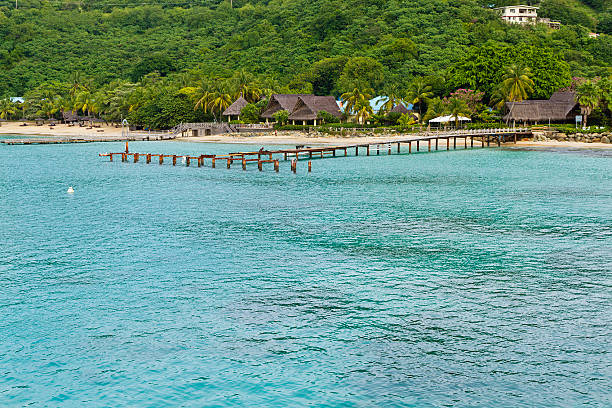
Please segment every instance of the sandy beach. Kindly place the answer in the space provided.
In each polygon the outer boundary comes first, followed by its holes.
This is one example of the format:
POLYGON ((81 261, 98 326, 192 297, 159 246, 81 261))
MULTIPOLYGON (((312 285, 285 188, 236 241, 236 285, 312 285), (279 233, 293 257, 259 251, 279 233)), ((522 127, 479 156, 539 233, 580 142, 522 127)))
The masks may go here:
POLYGON ((120 137, 122 132, 122 128, 117 128, 110 126, 100 125, 102 126, 90 129, 86 127, 70 126, 63 124, 58 124, 54 126, 45 125, 39 126, 32 122, 27 122, 20 121, 16 122, 0 122, 0 138, 4 134, 31 136, 79 137, 106 136, 120 137), (22 126, 23 123, 27 123, 27 126, 22 126))
MULTIPOLYGON (((408 134, 400 134, 391 137, 387 135, 375 136, 353 136, 339 137, 335 136, 323 137, 316 137, 303 133, 291 131, 266 134, 225 134, 208 136, 188 137, 173 139, 177 142, 217 143, 228 144, 277 145, 347 145, 361 143, 375 143, 379 141, 405 140, 412 137, 408 134)), ((2 122, 0 126, 0 140, 3 134, 48 137, 86 137, 91 138, 100 137, 121 137, 122 129, 103 125, 99 128, 87 129, 86 127, 70 126, 63 124, 58 124, 52 127, 47 125, 39 126, 29 122, 27 126, 21 126, 23 122, 2 122)), ((534 141, 525 139, 516 143, 509 143, 504 145, 520 148, 553 147, 586 148, 590 149, 597 148, 612 149, 612 144, 556 141, 534 141)), ((464 147, 463 138, 457 138, 457 147, 464 147)), ((442 149, 446 147, 444 140, 440 140, 438 148, 442 149)), ((480 146, 480 142, 476 139, 473 146, 480 146)), ((428 148, 422 144, 422 148, 428 148)))
MULTIPOLYGON (((348 145, 360 143, 375 143, 379 141, 384 141, 403 140, 410 139, 412 135, 399 135, 392 137, 385 136, 339 137, 309 137, 305 134, 298 134, 295 132, 279 132, 276 136, 272 134, 263 136, 231 135, 226 134, 222 135, 191 137, 176 139, 178 141, 209 143, 232 143, 239 144, 272 145, 278 144, 283 145, 348 145)), ((553 141, 540 141, 536 142, 526 139, 512 143, 507 143, 503 146, 513 146, 518 148, 549 147, 580 148, 586 148, 590 149, 597 148, 612 149, 612 144, 600 143, 567 142, 553 141)), ((464 140, 461 138, 457 138, 457 147, 464 147, 464 140)), ((440 140, 439 145, 440 150, 446 148, 445 140, 440 140)), ((422 142, 421 149, 427 149, 427 144, 422 142)), ((480 142, 474 139, 474 146, 480 146, 480 142)))

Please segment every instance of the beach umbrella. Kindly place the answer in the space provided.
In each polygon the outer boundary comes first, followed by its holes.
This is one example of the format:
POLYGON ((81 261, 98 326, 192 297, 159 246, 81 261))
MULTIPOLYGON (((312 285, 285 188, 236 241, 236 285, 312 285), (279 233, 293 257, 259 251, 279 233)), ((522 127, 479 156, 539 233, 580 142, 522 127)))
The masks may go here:
MULTIPOLYGON (((445 116, 440 116, 433 119, 429 120, 430 123, 443 123, 454 122, 455 120, 455 116, 447 115, 445 116)), ((460 116, 456 119, 460 122, 467 121, 471 121, 471 119, 466 117, 460 116)))

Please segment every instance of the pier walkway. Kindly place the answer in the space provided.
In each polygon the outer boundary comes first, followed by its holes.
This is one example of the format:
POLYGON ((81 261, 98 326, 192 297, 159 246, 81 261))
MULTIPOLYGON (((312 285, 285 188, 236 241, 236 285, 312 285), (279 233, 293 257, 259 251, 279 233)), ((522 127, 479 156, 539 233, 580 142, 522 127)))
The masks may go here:
MULTIPOLYGON (((337 157, 357 156, 361 153, 367 156, 387 152, 388 156, 395 152, 401 154, 403 145, 405 154, 407 145, 407 154, 427 149, 428 152, 442 150, 457 150, 457 139, 463 142, 463 149, 478 147, 483 148, 492 145, 499 146, 503 143, 512 141, 516 143, 518 137, 531 136, 531 130, 527 128, 507 128, 503 129, 490 129, 466 131, 462 130, 422 135, 404 139, 399 139, 342 145, 313 147, 297 146, 293 149, 279 149, 242 152, 232 152, 220 155, 208 154, 202 154, 197 156, 156 153, 141 153, 129 152, 129 147, 126 141, 126 151, 111 153, 100 153, 99 157, 109 157, 110 161, 114 161, 114 157, 120 157, 122 162, 127 162, 130 156, 136 164, 142 157, 148 165, 155 157, 160 165, 164 163, 165 158, 171 159, 172 165, 176 165, 179 158, 187 167, 193 161, 199 168, 209 161, 212 168, 217 167, 217 162, 225 162, 226 168, 230 169, 234 162, 240 163, 243 170, 247 170, 247 165, 257 163, 258 169, 262 172, 264 164, 272 164, 275 171, 279 172, 280 160, 291 160, 291 169, 295 174, 298 160, 304 159, 337 157)), ((311 161, 308 161, 308 171, 311 171, 311 161)))

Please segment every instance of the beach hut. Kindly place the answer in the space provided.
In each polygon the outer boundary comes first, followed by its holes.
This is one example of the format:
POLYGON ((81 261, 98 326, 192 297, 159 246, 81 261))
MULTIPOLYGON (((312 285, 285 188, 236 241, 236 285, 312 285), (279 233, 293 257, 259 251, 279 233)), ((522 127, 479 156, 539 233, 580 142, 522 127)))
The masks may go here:
POLYGON ((403 103, 400 103, 396 105, 390 110, 390 113, 395 113, 406 114, 410 112, 403 103))
POLYGON ((301 122, 304 125, 310 124, 317 125, 317 116, 320 111, 324 111, 338 118, 341 118, 341 113, 335 98, 331 96, 303 95, 298 97, 295 105, 291 111, 288 118, 294 124, 301 122))
POLYGON ((76 111, 68 111, 64 110, 62 113, 62 116, 64 123, 71 123, 78 122, 79 118, 79 117, 76 111))
POLYGON ((299 97, 308 95, 304 94, 272 94, 265 109, 263 111, 260 116, 266 120, 266 124, 271 119, 273 119, 273 114, 281 110, 285 110, 291 113, 295 106, 299 97))
POLYGON ((36 126, 40 126, 44 125, 45 120, 42 118, 36 118, 35 120, 36 126))
POLYGON ((237 100, 228 107, 222 114, 222 115, 227 117, 228 118, 228 122, 232 120, 232 116, 236 116, 237 120, 240 120, 240 117, 241 111, 248 103, 241 95, 237 100))
POLYGON ((539 122, 574 122, 576 115, 580 115, 579 105, 575 102, 575 92, 556 92, 547 100, 527 100, 519 102, 507 102, 506 105, 508 112, 503 118, 506 122, 512 121, 513 123, 520 122, 531 122, 536 124, 539 122))

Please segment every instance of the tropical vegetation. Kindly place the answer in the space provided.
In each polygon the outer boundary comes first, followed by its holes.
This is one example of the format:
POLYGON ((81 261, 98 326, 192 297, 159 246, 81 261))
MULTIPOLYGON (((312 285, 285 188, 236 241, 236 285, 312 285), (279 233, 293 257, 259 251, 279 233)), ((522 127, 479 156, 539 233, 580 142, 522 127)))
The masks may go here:
MULTIPOLYGON (((549 30, 545 25, 527 26, 510 25, 501 21, 491 7, 511 3, 505 0, 494 3, 477 0, 364 1, 360 0, 295 0, 276 2, 257 0, 195 0, 172 4, 158 0, 140 6, 133 0, 99 0, 63 1, 21 0, 17 3, 0 0, 0 115, 6 118, 60 117, 67 111, 111 121, 126 119, 134 124, 151 128, 168 128, 185 121, 220 120, 222 111, 241 95, 249 102, 241 119, 256 122, 257 110, 271 93, 299 93, 330 94, 345 101, 347 114, 355 121, 385 124, 423 120, 453 110, 483 121, 497 120, 506 102, 532 98, 548 98, 555 90, 572 85, 572 77, 591 78, 591 83, 605 84, 612 71, 612 9, 604 0, 541 0, 540 15, 563 21, 561 30, 549 30), (417 115, 404 116, 388 113, 397 103, 412 104, 417 115), (374 95, 386 95, 381 111, 376 115, 367 100, 374 95), (7 97, 24 97, 24 103, 11 102, 7 97), (589 31, 601 33, 598 38, 589 38, 589 31)), ((586 84, 581 98, 585 116, 599 124, 610 120, 609 96, 600 84, 596 104, 588 102, 586 84)))

